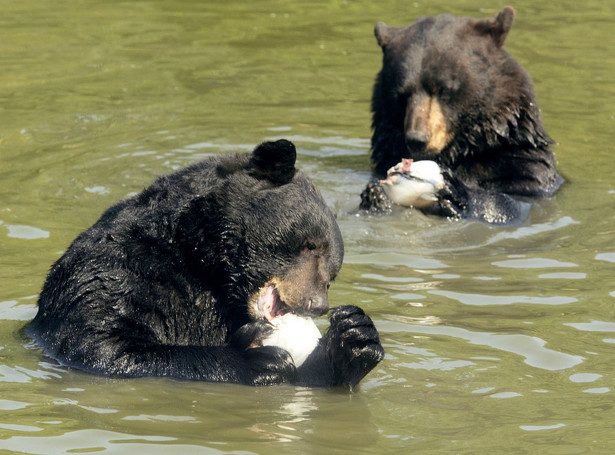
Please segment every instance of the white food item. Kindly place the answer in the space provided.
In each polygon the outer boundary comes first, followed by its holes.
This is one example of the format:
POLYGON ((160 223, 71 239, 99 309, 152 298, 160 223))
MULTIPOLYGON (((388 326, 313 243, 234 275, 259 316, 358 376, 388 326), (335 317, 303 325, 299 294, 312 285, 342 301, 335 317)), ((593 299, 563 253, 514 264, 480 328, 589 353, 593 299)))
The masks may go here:
POLYGON ((429 160, 417 161, 415 162, 410 159, 404 159, 399 163, 387 171, 387 179, 380 181, 387 196, 396 204, 407 207, 425 208, 437 201, 436 193, 444 187, 444 179, 437 163, 429 160))
POLYGON ((308 317, 302 317, 292 313, 288 313, 277 317, 270 321, 274 329, 272 334, 262 341, 263 346, 276 346, 286 350, 291 354, 296 367, 301 366, 317 345, 321 335, 312 318, 308 317))

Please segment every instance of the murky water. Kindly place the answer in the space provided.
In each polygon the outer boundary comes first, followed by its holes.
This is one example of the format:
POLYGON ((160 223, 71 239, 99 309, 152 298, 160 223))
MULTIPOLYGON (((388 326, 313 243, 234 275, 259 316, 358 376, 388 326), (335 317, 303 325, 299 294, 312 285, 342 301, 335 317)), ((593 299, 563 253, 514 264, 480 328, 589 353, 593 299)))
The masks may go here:
POLYGON ((534 454, 610 453, 615 442, 615 367, 612 360, 615 341, 615 164, 612 137, 615 126, 615 6, 612 1, 515 2, 518 15, 506 46, 533 76, 548 132, 556 139, 560 172, 568 179, 555 198, 536 205, 525 225, 501 229, 470 222, 452 223, 410 211, 386 218, 357 217, 351 213, 369 176, 369 97, 381 56, 371 30, 378 19, 400 26, 422 15, 446 12, 476 16, 494 14, 503 4, 490 1, 432 2, 313 1, 207 2, 177 1, 107 2, 3 0, 0 29, 0 452, 29 454, 100 453, 196 454, 247 453, 521 453, 534 454), (266 138, 292 138, 299 148, 299 165, 311 175, 337 212, 346 244, 346 262, 330 294, 333 304, 357 303, 374 316, 388 356, 355 393, 283 386, 264 389, 155 379, 109 380, 58 367, 45 360, 20 330, 35 313, 36 298, 48 268, 77 234, 93 223, 109 204, 146 186, 154 177, 215 153, 248 150, 266 138))

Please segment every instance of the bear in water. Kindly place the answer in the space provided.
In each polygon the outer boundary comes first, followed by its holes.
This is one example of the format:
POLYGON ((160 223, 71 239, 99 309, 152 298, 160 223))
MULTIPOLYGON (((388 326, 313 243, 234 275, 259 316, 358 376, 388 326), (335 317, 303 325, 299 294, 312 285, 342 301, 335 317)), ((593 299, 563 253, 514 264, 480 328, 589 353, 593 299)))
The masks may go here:
POLYGON ((46 353, 63 364, 97 374, 125 377, 154 376, 265 386, 284 382, 312 386, 355 386, 384 356, 377 329, 360 308, 345 305, 331 310, 329 330, 320 338, 312 330, 301 330, 293 340, 293 327, 307 326, 300 320, 325 314, 329 309, 327 290, 343 264, 343 241, 334 215, 309 179, 295 167, 296 151, 293 144, 284 140, 260 144, 253 153, 214 157, 158 179, 141 193, 109 207, 95 224, 80 235, 51 269, 40 295, 38 313, 26 330, 44 349, 46 353), (272 336, 273 327, 289 328, 283 337, 272 336), (308 346, 293 350, 293 343, 308 346))
MULTIPOLYGON (((376 38, 383 51, 383 64, 374 86, 372 102, 373 121, 372 160, 377 177, 381 177, 404 159, 434 161, 440 168, 446 185, 437 192, 437 200, 423 211, 444 216, 478 218, 488 222, 505 223, 518 220, 528 211, 515 197, 539 197, 552 195, 563 181, 555 169, 555 158, 550 146, 553 142, 544 129, 530 76, 502 46, 514 20, 514 9, 505 6, 495 17, 479 20, 448 15, 420 18, 408 27, 391 27, 379 22, 375 28, 376 38)), ((361 209, 382 211, 390 202, 378 181, 370 183, 362 195, 361 209)))

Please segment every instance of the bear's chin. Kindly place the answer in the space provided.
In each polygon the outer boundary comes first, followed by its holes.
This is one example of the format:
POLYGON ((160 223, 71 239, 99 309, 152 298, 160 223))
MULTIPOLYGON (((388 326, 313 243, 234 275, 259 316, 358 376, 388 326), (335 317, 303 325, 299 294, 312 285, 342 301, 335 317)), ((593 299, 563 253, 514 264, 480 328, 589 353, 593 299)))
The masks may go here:
POLYGON ((433 160, 437 159, 450 144, 452 142, 448 141, 440 148, 426 147, 417 146, 412 143, 407 143, 406 148, 407 154, 412 157, 415 161, 426 160, 433 160))

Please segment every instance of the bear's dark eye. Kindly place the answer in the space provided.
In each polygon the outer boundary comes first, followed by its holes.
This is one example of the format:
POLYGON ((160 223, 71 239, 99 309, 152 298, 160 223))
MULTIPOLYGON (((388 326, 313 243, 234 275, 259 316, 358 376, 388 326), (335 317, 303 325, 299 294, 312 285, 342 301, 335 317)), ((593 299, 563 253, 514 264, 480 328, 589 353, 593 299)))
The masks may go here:
POLYGON ((412 97, 414 90, 410 87, 405 86, 396 92, 397 99, 406 100, 411 97, 412 97))
POLYGON ((396 96, 397 109, 401 111, 405 111, 408 103, 411 98, 412 95, 407 93, 397 93, 396 96))
POLYGON ((317 246, 314 242, 307 240, 304 242, 303 249, 311 250, 315 250, 317 247, 317 246))

